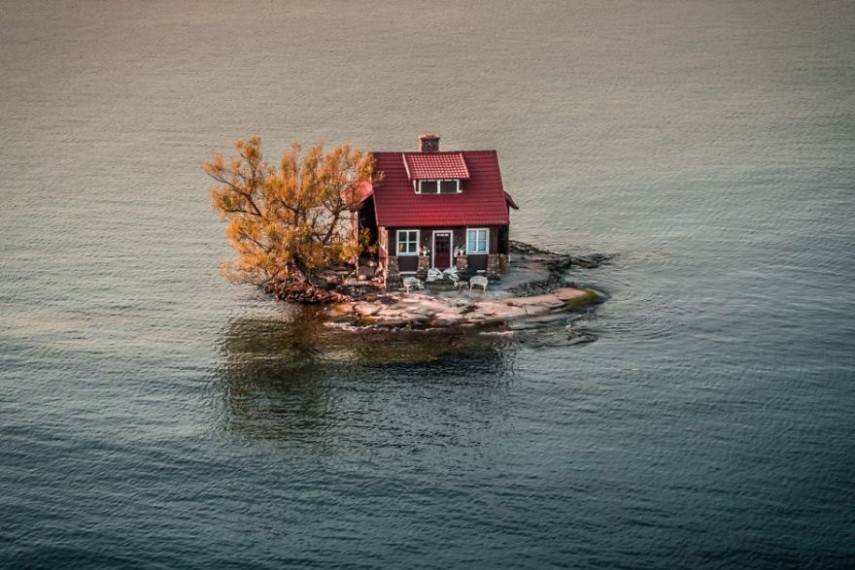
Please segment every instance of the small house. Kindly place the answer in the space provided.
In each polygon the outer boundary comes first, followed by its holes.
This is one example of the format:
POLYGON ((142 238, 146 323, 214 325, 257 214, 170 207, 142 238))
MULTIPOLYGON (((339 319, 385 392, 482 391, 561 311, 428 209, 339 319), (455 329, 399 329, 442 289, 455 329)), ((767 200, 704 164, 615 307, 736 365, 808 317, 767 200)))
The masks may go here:
POLYGON ((424 132, 419 138, 419 150, 412 152, 374 152, 375 168, 380 174, 380 181, 360 190, 360 203, 354 217, 358 230, 368 230, 372 247, 372 255, 387 286, 396 286, 404 276, 412 275, 423 278, 431 267, 443 271, 453 267, 459 271, 482 272, 493 279, 507 268, 509 245, 509 209, 518 207, 504 189, 496 151, 439 151, 439 136, 424 132))

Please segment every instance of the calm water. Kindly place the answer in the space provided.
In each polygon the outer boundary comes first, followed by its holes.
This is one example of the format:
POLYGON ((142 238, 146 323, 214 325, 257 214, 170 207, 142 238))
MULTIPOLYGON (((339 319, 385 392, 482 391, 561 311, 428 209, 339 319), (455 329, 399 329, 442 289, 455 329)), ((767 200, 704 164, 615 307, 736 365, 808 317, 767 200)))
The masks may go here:
POLYGON ((846 1, 708 0, 474 2, 131 2, 6 1, 0 14, 0 502, 0 567, 253 568, 843 567, 855 564, 855 36, 855 4, 846 1), (351 142, 375 150, 410 149, 421 129, 439 130, 444 148, 497 148, 506 184, 522 208, 513 218, 513 238, 562 251, 615 254, 612 265, 572 275, 609 293, 611 301, 571 323, 600 337, 594 344, 570 346, 563 326, 504 334, 357 336, 319 328, 312 314, 272 303, 252 289, 221 282, 216 267, 230 253, 208 199, 200 162, 238 137, 261 133, 270 159, 296 141, 351 142))

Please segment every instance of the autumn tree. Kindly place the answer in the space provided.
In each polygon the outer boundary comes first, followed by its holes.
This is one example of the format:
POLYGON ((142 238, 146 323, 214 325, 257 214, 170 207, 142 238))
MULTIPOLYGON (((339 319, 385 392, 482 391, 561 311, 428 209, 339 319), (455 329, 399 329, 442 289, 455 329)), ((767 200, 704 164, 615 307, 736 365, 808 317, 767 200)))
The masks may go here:
POLYGON ((256 135, 234 143, 236 156, 227 161, 218 151, 203 166, 204 170, 216 183, 210 191, 214 208, 228 221, 226 234, 238 257, 223 264, 223 273, 230 280, 258 284, 282 298, 316 301, 326 299, 323 274, 331 268, 353 260, 362 246, 354 235, 350 223, 350 211, 358 205, 360 185, 374 180, 373 157, 369 154, 352 148, 347 144, 340 145, 325 153, 321 142, 316 143, 304 155, 300 144, 294 144, 289 152, 284 153, 278 167, 263 160, 261 149, 261 138, 256 135))

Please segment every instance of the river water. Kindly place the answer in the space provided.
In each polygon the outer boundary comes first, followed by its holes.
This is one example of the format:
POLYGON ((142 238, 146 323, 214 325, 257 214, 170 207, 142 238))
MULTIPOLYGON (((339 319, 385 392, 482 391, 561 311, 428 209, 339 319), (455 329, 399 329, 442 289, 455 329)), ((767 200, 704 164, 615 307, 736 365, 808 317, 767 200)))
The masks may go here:
POLYGON ((855 563, 855 84, 855 4, 846 1, 732 0, 540 0, 526 3, 313 1, 7 1, 0 16, 0 200, 0 566, 12 568, 494 568, 844 567, 855 563), (253 289, 223 282, 216 267, 231 254, 209 200, 201 162, 239 137, 260 133, 271 160, 295 141, 350 142, 371 150, 411 149, 424 129, 439 131, 444 149, 498 149, 506 186, 522 209, 512 217, 512 238, 564 252, 613 254, 611 265, 570 275, 609 294, 609 302, 565 325, 533 333, 355 336, 319 328, 314 314, 271 302, 253 289), (596 343, 572 346, 566 326, 597 335, 596 343))

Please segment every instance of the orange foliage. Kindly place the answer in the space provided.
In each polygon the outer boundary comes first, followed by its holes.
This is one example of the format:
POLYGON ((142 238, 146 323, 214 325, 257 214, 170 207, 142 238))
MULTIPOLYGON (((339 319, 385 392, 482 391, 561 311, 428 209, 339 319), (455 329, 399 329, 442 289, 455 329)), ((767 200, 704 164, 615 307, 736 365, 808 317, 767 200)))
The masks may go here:
POLYGON ((321 142, 314 144, 304 156, 300 144, 294 144, 289 152, 284 153, 277 168, 263 160, 260 137, 255 135, 245 140, 238 140, 233 144, 237 155, 228 161, 217 151, 203 166, 204 170, 216 183, 211 190, 211 199, 214 207, 228 223, 225 233, 237 254, 236 259, 224 262, 223 271, 230 280, 263 284, 273 280, 311 282, 319 272, 354 259, 361 247, 350 225, 350 212, 359 205, 353 202, 359 194, 358 185, 375 180, 372 156, 345 144, 337 146, 325 154, 321 142))

